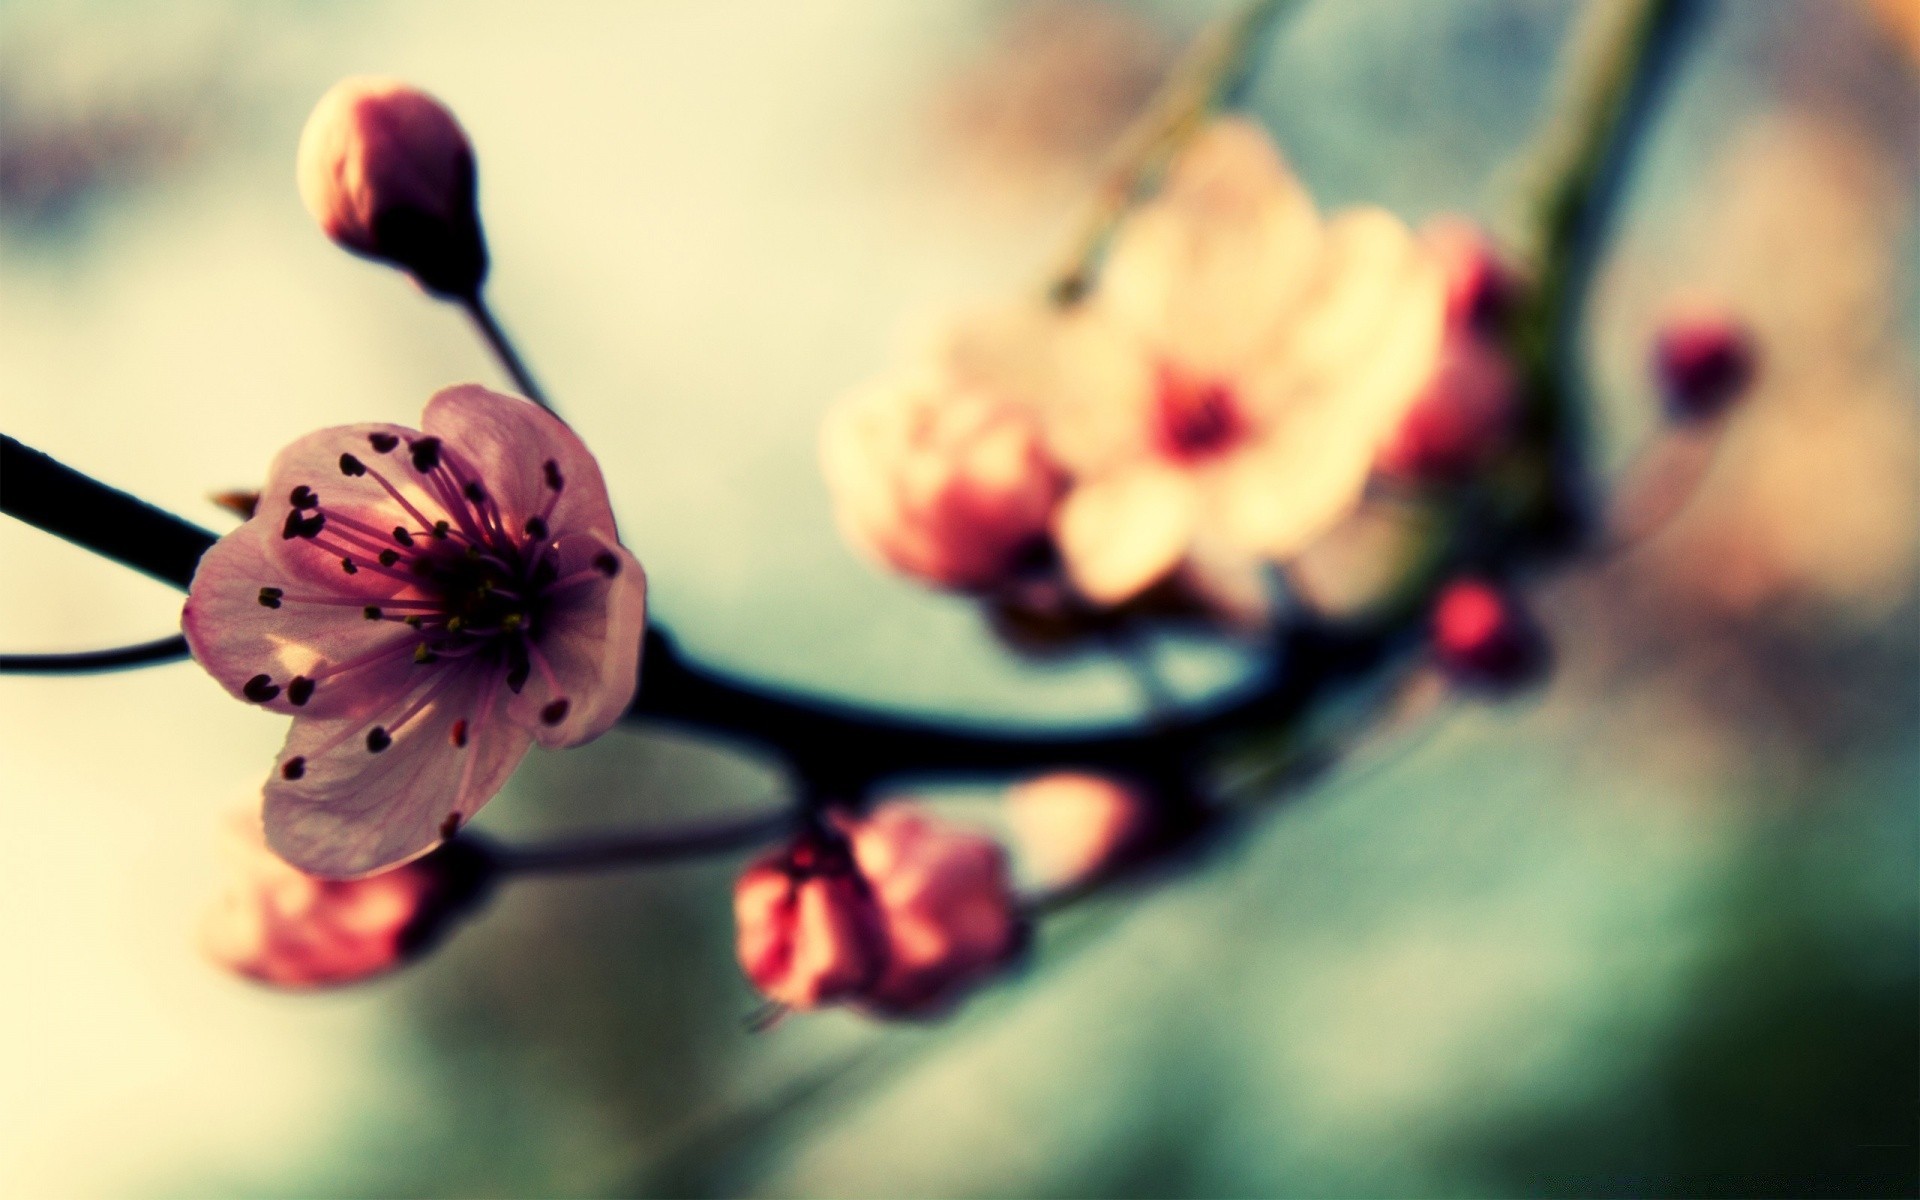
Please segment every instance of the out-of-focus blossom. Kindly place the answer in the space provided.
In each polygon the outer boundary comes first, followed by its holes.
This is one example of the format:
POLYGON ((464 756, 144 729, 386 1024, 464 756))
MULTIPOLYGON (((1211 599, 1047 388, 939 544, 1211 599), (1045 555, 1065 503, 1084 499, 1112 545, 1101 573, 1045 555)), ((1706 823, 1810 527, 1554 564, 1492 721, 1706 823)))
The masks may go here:
POLYGON ((1709 420, 1722 414, 1748 391, 1756 374, 1757 354, 1750 331, 1743 323, 1719 313, 1696 313, 1677 316, 1663 326, 1656 342, 1654 366, 1669 410, 1677 420, 1709 420))
POLYGON ((210 910, 202 927, 202 947, 213 962, 244 976, 276 987, 306 989, 354 983, 389 971, 428 948, 477 897, 488 881, 483 858, 457 843, 399 867, 354 880, 324 880, 301 872, 266 848, 257 812, 237 813, 225 832, 224 847, 232 872, 228 887, 210 910))
POLYGON ((822 463, 841 529, 851 541, 894 569, 936 585, 983 591, 998 589, 1049 554, 1048 529, 1064 481, 1044 449, 1037 417, 1031 408, 988 390, 929 373, 869 388, 846 399, 830 414, 823 430, 822 463))
POLYGON ((1422 239, 1438 260, 1446 282, 1446 323, 1451 332, 1474 334, 1484 338, 1497 338, 1523 292, 1522 278, 1501 256, 1487 235, 1471 222, 1456 218, 1441 218, 1422 228, 1422 239))
POLYGON ((1013 787, 1007 795, 1007 813, 1017 849, 1042 881, 1055 886, 1071 885, 1098 875, 1136 851, 1153 830, 1155 818, 1150 801, 1137 789, 1102 776, 1062 771, 1036 778, 1013 787))
POLYGON ((1435 657, 1445 671, 1458 682, 1495 691, 1508 690, 1536 680, 1547 666, 1547 645, 1541 629, 1508 591, 1484 580, 1468 578, 1451 581, 1436 598, 1431 620, 1431 637, 1435 657))
POLYGON ((335 85, 319 100, 302 133, 297 156, 297 181, 304 204, 329 237, 349 250, 406 269, 426 290, 442 296, 467 297, 477 293, 489 265, 477 210, 475 166, 471 146, 453 115, 433 97, 395 80, 352 77, 335 85))
POLYGON ((258 513, 199 560, 182 624, 196 659, 235 696, 295 719, 264 792, 268 845, 301 870, 332 878, 366 875, 418 855, 445 838, 496 793, 532 743, 571 747, 595 737, 617 721, 635 691, 647 590, 640 564, 619 543, 604 483, 591 453, 561 421, 528 402, 469 385, 442 390, 427 405, 420 430, 385 423, 335 427, 300 438, 275 459, 258 513))
POLYGON ((761 857, 740 876, 734 894, 738 959, 747 978, 765 997, 787 1008, 805 1010, 861 995, 877 981, 887 962, 888 939, 881 912, 867 881, 857 872, 845 839, 834 831, 808 833, 793 845, 761 857))
POLYGON ((884 1015, 932 1016, 956 1002, 963 993, 1002 970, 1023 946, 1025 929, 1012 891, 1005 851, 990 838, 948 825, 909 805, 895 803, 845 824, 855 859, 883 912, 888 947, 886 968, 876 983, 859 997, 862 1006, 884 1015))

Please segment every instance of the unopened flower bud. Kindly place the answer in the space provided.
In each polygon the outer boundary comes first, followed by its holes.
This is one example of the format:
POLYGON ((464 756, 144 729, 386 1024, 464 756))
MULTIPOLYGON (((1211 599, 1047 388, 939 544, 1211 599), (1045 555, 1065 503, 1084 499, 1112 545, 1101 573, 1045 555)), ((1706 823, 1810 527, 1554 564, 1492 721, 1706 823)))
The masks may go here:
POLYGON ((1377 456, 1376 464, 1382 472, 1410 481, 1428 483, 1462 482, 1486 467, 1512 443, 1519 417, 1519 392, 1514 369, 1503 351, 1479 337, 1450 334, 1442 350, 1436 373, 1377 456))
POLYGON ((736 884, 734 900, 739 963, 751 984, 769 999, 788 1008, 806 1010, 849 998, 872 986, 886 965, 887 939, 880 910, 869 887, 854 867, 849 846, 836 832, 806 834, 793 845, 760 858, 745 871, 736 884))
POLYGON ((1049 559, 1048 527, 1065 481, 1045 450, 1036 416, 1026 408, 983 389, 971 388, 930 375, 876 387, 850 397, 830 414, 823 430, 822 463, 842 531, 852 542, 894 569, 939 586, 988 592, 1007 584, 1049 559))
POLYGON ((1757 355, 1751 334, 1745 325, 1718 313, 1679 317, 1666 324, 1659 334, 1655 352, 1655 367, 1669 412, 1679 421, 1707 420, 1722 414, 1748 390, 1757 372, 1757 355))
POLYGON ((1011 885, 1005 852, 992 839, 955 828, 905 804, 885 805, 867 818, 845 823, 856 861, 881 906, 888 937, 887 967, 877 982, 859 998, 864 1007, 884 1015, 933 1016, 956 1002, 963 993, 1006 967, 1025 943, 1025 930, 1011 885))
POLYGON ((265 846, 258 813, 239 814, 228 827, 225 847, 234 873, 228 887, 208 914, 202 929, 202 948, 215 963, 258 982, 287 989, 308 989, 350 984, 385 973, 432 948, 458 917, 482 897, 492 878, 492 861, 481 849, 463 842, 449 842, 413 862, 354 880, 329 880, 307 875, 283 861, 265 846))
POLYGON ((1018 850, 1040 879, 1051 886, 1067 886, 1090 879, 1125 860, 1151 835, 1155 820, 1152 806, 1138 790, 1102 776, 1060 771, 1016 785, 1007 795, 1007 814, 1018 850))
POLYGON ((1446 318, 1448 330, 1485 336, 1497 335, 1517 301, 1523 286, 1518 275, 1502 260, 1486 234, 1467 220, 1446 218, 1433 222, 1422 231, 1422 240, 1441 263, 1446 282, 1446 318))
POLYGON ((1433 648, 1440 665, 1457 682, 1494 691, 1512 690, 1540 678, 1548 663, 1548 648, 1544 633, 1510 593, 1481 579, 1459 579, 1448 584, 1441 592, 1433 608, 1431 632, 1433 648))
POLYGON ((429 293, 456 298, 474 296, 487 273, 488 259, 477 211, 475 167, 471 146, 453 115, 433 97, 396 81, 354 77, 338 83, 321 98, 305 125, 298 148, 297 181, 305 205, 331 239, 351 251, 407 270, 429 293))

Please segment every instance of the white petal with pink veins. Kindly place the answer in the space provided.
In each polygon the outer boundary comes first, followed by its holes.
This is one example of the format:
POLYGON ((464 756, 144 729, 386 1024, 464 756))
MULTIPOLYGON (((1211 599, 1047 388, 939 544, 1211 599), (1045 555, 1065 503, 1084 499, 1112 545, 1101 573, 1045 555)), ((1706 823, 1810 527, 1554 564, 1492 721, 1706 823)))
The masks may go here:
POLYGON ((1196 493, 1191 478, 1179 472, 1142 466, 1081 485, 1068 495, 1057 514, 1056 535, 1071 579, 1084 596, 1100 604, 1124 602, 1163 577, 1179 563, 1193 539, 1197 520, 1196 493))

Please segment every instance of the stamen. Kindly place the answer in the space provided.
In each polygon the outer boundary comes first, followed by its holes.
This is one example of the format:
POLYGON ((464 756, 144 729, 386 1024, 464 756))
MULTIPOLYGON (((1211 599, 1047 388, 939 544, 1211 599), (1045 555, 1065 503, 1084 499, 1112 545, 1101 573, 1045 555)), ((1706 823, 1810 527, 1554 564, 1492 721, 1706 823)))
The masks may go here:
POLYGON ((396 550, 388 549, 380 551, 378 558, 381 565, 385 567, 394 567, 400 560, 401 556, 396 550))
POLYGON ((555 460, 549 459, 544 462, 543 467, 545 482, 550 489, 556 492, 560 491, 564 485, 564 479, 555 460))
POLYGON ((468 481, 463 486, 462 493, 468 500, 477 506, 487 504, 488 496, 484 488, 478 482, 468 481))
POLYGON ((541 720, 548 725, 556 725, 565 719, 571 704, 567 698, 563 697, 551 702, 542 708, 540 715, 541 720))
POLYGON ((280 694, 281 688, 272 682, 271 677, 265 674, 259 674, 250 678, 243 686, 243 696, 251 702, 264 704, 272 700, 280 694))
POLYGON ((306 760, 303 756, 294 756, 282 763, 281 773, 284 779, 291 781, 300 780, 305 774, 306 760))
POLYGON ((468 741, 468 723, 466 718, 458 718, 451 727, 451 741, 455 748, 465 748, 468 741))
POLYGON ((283 526, 282 536, 284 540, 292 540, 297 537, 311 540, 318 535, 326 525, 326 518, 324 514, 317 511, 310 516, 303 516, 300 509, 290 509, 287 519, 283 526))
POLYGON ((367 474, 368 469, 362 461, 350 453, 342 453, 338 461, 339 468, 343 475, 354 477, 362 476, 367 474))
POLYGON ((289 501, 295 509, 310 509, 319 507, 319 498, 309 485, 299 485, 291 491, 289 501))
POLYGON ((284 592, 280 587, 264 586, 259 589, 258 601, 261 606, 273 609, 280 609, 284 592))
POLYGON ((380 753, 392 745, 392 738, 386 729, 380 726, 371 727, 366 736, 366 743, 369 753, 380 753))
POLYGON ((398 444, 399 438, 391 433, 377 432, 368 435, 369 443, 376 452, 384 454, 393 450, 398 444))
POLYGON ((363 614, 367 620, 374 621, 381 620, 384 614, 381 608, 376 605, 368 605, 363 608, 363 614))
POLYGON ((411 460, 416 470, 423 473, 431 471, 439 464, 441 445, 440 438, 429 436, 424 436, 409 442, 409 449, 411 460))
POLYGON ((392 535, 394 540, 403 546, 411 547, 415 542, 410 531, 401 526, 396 526, 393 530, 392 535))
POLYGON ((617 577, 620 567, 618 557, 612 553, 603 551, 592 559, 593 567, 609 578, 617 577))
POLYGON ((342 557, 341 563, 344 573, 350 575, 357 574, 358 567, 350 557, 342 557))
POLYGON ((548 538, 549 530, 546 521, 538 516, 528 518, 524 526, 524 532, 527 537, 540 541, 544 541, 548 538))

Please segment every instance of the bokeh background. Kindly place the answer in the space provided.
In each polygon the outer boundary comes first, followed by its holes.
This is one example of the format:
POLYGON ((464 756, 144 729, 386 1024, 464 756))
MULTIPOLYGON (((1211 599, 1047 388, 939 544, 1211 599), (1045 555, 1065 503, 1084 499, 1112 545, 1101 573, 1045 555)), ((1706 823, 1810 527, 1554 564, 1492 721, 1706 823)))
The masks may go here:
MULTIPOLYGON (((749 1033, 755 1002, 731 963, 728 862, 514 884, 431 960, 386 981, 323 997, 280 996, 222 977, 194 954, 197 913, 217 884, 216 820, 255 789, 283 731, 186 663, 106 678, 0 679, 0 945, 0 1193, 23 1196, 592 1195, 1913 1195, 1920 1077, 1920 411, 1914 366, 1920 345, 1920 7, 1911 0, 1730 0, 1713 8, 1644 155, 1592 309, 1607 461, 1623 465, 1658 423, 1642 364, 1662 311, 1686 295, 1726 299, 1759 330, 1766 372, 1694 505, 1653 542, 1553 580, 1537 598, 1561 651, 1552 687, 1522 704, 1440 713, 1367 754, 1180 879, 1096 904, 1044 929, 1033 970, 939 1026, 882 1028, 836 1013, 749 1033)), ((1137 696, 1111 662, 1021 663, 994 644, 968 605, 882 577, 838 544, 813 460, 816 422, 834 395, 884 367, 951 309, 1030 285, 1072 227, 1100 154, 1211 5, 855 1, 233 4, 0 3, 0 427, 89 472, 220 529, 208 493, 255 482, 278 446, 325 423, 411 419, 435 387, 499 377, 455 314, 322 240, 293 192, 292 151, 308 106, 341 75, 397 74, 443 96, 477 143, 498 311, 605 466, 628 540, 649 566, 658 618, 702 656, 765 678, 915 710, 1044 722, 1130 714, 1137 696)), ((1575 5, 1517 0, 1319 0, 1281 24, 1247 97, 1325 202, 1383 201, 1411 219, 1462 211, 1512 232, 1527 178, 1514 165, 1550 99, 1575 5)), ((479 823, 504 838, 744 809, 779 795, 770 768, 687 739, 621 732, 565 756, 535 754, 479 823)), ((97 647, 170 632, 179 595, 10 521, 0 522, 0 639, 8 651, 97 647)), ((1244 669, 1231 647, 1163 646, 1180 688, 1200 696, 1244 669)))

